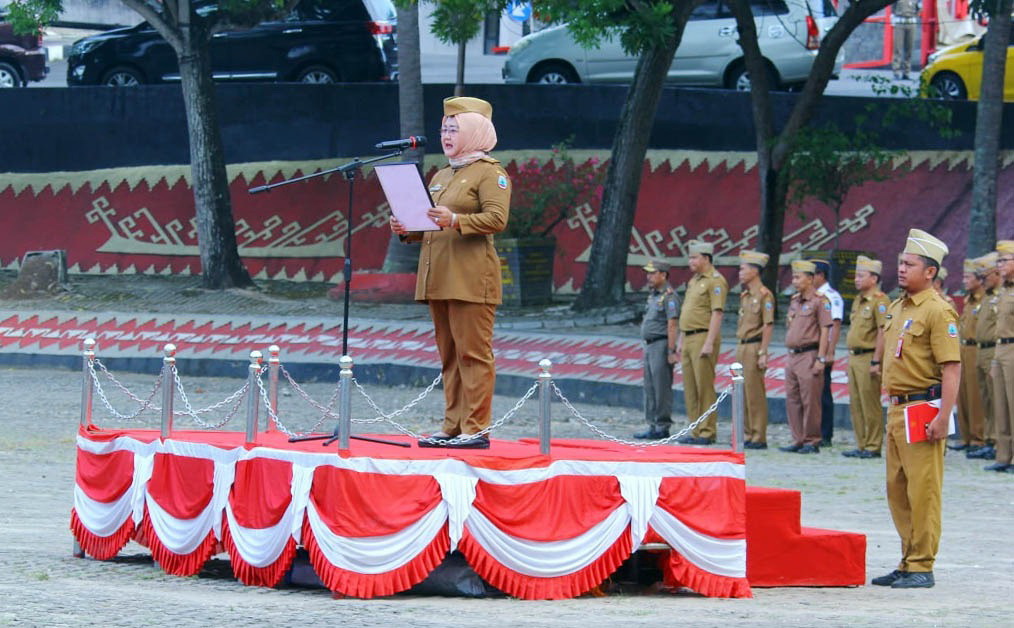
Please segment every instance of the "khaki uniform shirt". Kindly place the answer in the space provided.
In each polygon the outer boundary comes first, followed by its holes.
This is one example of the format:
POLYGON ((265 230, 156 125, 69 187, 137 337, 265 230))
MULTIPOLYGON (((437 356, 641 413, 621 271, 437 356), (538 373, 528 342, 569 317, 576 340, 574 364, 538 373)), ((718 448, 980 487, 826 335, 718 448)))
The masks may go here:
POLYGON ((728 293, 728 284, 722 275, 715 269, 711 269, 707 274, 697 273, 689 280, 679 321, 679 327, 681 331, 705 330, 709 328, 712 311, 716 310, 720 311, 724 309, 726 297, 728 293))
POLYGON ((736 336, 740 340, 752 339, 761 335, 765 326, 774 323, 774 306, 775 300, 772 292, 762 284, 754 292, 746 288, 741 292, 739 314, 736 336))
POLYGON ((960 362, 960 352, 956 312, 931 287, 912 296, 905 295, 891 303, 884 331, 883 386, 891 395, 899 395, 921 392, 942 382, 942 363, 960 362))
POLYGON ((875 349, 878 330, 885 324, 887 310, 890 300, 881 290, 877 289, 867 294, 860 294, 853 300, 849 330, 846 339, 846 344, 849 349, 875 349))
POLYGON ((976 330, 978 318, 978 312, 984 297, 984 291, 980 289, 980 291, 971 293, 966 296, 964 307, 958 319, 958 323, 959 337, 963 340, 976 341, 976 330))
POLYGON ((650 341, 668 337, 668 320, 679 317, 679 299, 671 287, 667 286, 662 290, 651 289, 647 298, 645 311, 641 326, 642 339, 650 341))
POLYGON ((976 325, 976 341, 982 343, 995 342, 997 338, 997 321, 999 309, 999 298, 998 289, 994 289, 985 291, 983 299, 978 307, 978 317, 976 325))
POLYGON ((825 327, 831 327, 833 323, 831 312, 831 303, 826 297, 814 291, 809 297, 804 297, 801 293, 797 293, 792 296, 787 314, 787 328, 785 342, 786 348, 795 349, 808 345, 818 344, 820 340, 820 328, 825 327))
POLYGON ((998 308, 997 325, 997 338, 1014 338, 1014 284, 1007 284, 1000 287, 998 308))
MULTIPOLYGON (((505 171, 497 160, 486 157, 458 169, 447 167, 437 172, 430 181, 429 192, 435 204, 445 206, 458 215, 458 227, 423 233, 417 276, 415 299, 419 301, 436 300, 458 300, 477 303, 498 304, 502 302, 501 265, 494 245, 493 234, 504 231, 509 217, 510 183, 505 171)), ((417 233, 413 239, 420 239, 417 233)))

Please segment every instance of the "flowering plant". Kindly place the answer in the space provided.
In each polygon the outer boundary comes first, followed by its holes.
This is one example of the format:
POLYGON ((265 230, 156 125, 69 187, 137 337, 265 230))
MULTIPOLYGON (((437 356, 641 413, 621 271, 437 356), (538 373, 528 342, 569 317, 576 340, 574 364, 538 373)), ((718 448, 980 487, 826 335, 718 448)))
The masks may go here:
POLYGON ((578 164, 568 151, 572 137, 553 146, 553 158, 544 163, 533 157, 519 164, 516 175, 512 178, 513 188, 509 221, 501 237, 516 238, 549 236, 556 225, 571 216, 585 202, 597 207, 601 200, 604 175, 600 160, 594 157, 578 164))

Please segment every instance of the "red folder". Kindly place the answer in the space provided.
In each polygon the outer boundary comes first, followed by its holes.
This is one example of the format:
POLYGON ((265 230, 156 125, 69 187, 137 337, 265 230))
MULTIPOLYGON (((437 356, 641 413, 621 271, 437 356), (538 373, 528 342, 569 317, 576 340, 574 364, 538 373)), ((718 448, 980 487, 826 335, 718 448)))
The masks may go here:
MULTIPOLYGON (((908 443, 927 442, 927 427, 935 419, 939 412, 941 400, 936 400, 913 404, 904 408, 905 416, 906 439, 908 443)), ((949 435, 955 431, 954 415, 952 411, 949 423, 948 430, 949 435)))

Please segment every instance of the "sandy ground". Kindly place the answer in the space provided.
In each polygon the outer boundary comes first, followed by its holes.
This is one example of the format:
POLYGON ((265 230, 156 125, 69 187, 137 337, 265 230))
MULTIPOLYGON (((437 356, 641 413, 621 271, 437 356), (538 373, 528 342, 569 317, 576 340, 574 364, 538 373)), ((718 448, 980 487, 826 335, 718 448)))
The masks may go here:
MULTIPOLYGON (((1014 587, 1010 578, 1014 549, 1010 541, 1014 505, 1013 476, 982 472, 981 465, 952 453, 948 455, 944 502, 944 532, 936 568, 937 588, 905 592, 877 587, 755 589, 752 600, 708 599, 686 593, 627 594, 555 602, 398 596, 374 600, 333 599, 329 592, 311 588, 268 589, 245 587, 233 579, 224 560, 215 560, 196 578, 164 576, 142 547, 130 543, 115 561, 105 562, 71 557, 72 538, 68 528, 74 473, 74 438, 79 415, 80 377, 75 371, 0 369, 0 398, 4 399, 0 451, 0 624, 49 626, 174 624, 179 625, 316 625, 352 622, 361 626, 469 626, 492 621, 507 626, 701 625, 853 626, 858 625, 1014 625, 1014 587)), ((789 487, 803 490, 803 525, 863 532, 868 537, 868 578, 893 569, 900 551, 883 494, 883 460, 846 460, 839 453, 850 446, 850 432, 838 433, 836 446, 812 457, 769 451, 748 453, 748 481, 753 485, 789 487)), ((582 404, 578 410, 609 433, 626 438, 641 425, 638 411, 582 404)), ((193 407, 209 406, 243 385, 240 379, 183 378, 193 407)), ((291 391, 282 390, 282 414, 293 429, 306 430, 316 422, 315 412, 291 391)), ((438 390, 415 409, 405 424, 418 432, 435 428, 443 404, 438 390)), ((505 439, 536 435, 537 404, 531 402, 497 434, 505 439)), ((420 390, 371 388, 370 392, 387 411, 408 403, 420 390)), ((554 436, 591 437, 586 428, 555 404, 554 436)), ((141 396, 152 388, 154 375, 117 374, 130 389, 141 396)), ((305 386, 314 399, 326 403, 334 387, 328 383, 305 386)), ((770 441, 777 445, 788 440, 785 425, 772 426, 770 441)), ((496 398, 494 416, 501 417, 517 399, 496 398)), ((359 395, 355 395, 354 417, 373 417, 359 395)), ((106 413, 96 406, 96 422, 114 427, 106 413)), ((130 404, 110 392, 110 399, 124 412, 130 404)), ((224 428, 243 430, 242 416, 224 428)), ((146 425, 154 428, 159 420, 152 415, 146 425)), ((728 438, 726 421, 719 436, 728 438)))

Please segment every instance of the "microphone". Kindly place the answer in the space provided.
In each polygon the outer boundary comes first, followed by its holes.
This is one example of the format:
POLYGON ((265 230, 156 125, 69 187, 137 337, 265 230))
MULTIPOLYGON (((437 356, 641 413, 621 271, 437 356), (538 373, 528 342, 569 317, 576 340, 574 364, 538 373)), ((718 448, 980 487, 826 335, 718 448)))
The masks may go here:
POLYGON ((426 136, 411 136, 407 138, 381 142, 376 144, 374 148, 383 150, 394 149, 399 149, 399 150, 420 148, 426 145, 426 136))

